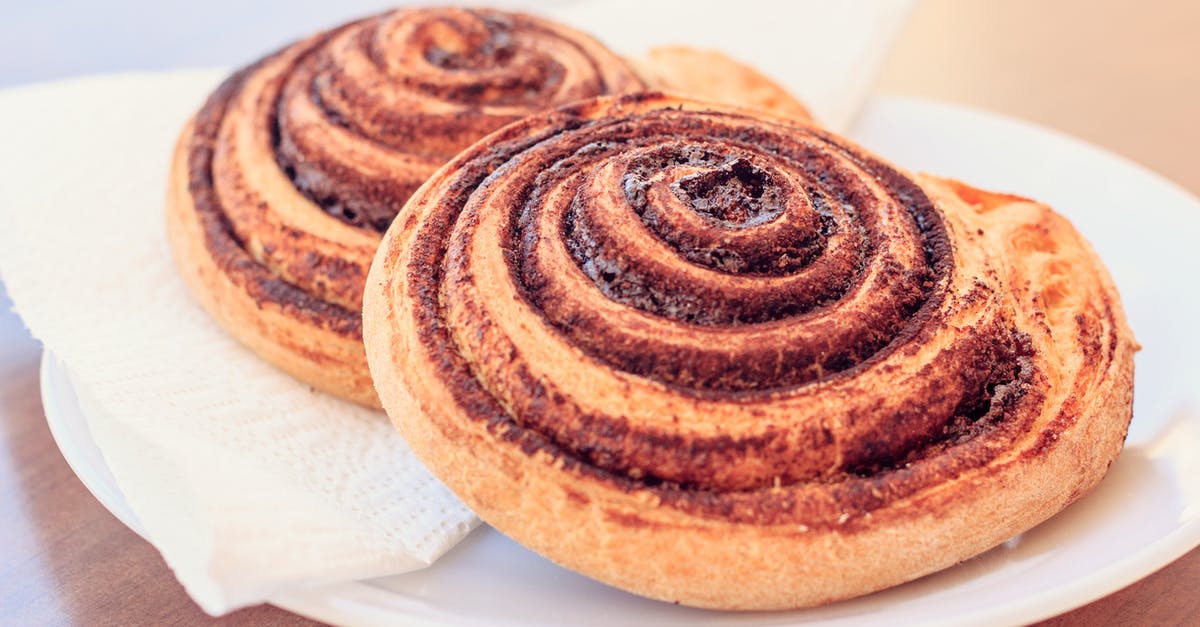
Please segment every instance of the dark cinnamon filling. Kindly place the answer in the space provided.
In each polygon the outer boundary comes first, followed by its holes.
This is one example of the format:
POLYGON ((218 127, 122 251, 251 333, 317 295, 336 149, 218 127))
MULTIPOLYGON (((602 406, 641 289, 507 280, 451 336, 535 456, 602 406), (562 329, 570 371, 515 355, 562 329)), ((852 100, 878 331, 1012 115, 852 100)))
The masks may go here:
POLYGON ((778 217, 782 212, 778 189, 773 185, 769 174, 755 166, 751 161, 741 158, 731 158, 719 164, 705 164, 713 169, 681 178, 673 184, 674 191, 699 214, 728 228, 744 228, 766 222, 778 217))

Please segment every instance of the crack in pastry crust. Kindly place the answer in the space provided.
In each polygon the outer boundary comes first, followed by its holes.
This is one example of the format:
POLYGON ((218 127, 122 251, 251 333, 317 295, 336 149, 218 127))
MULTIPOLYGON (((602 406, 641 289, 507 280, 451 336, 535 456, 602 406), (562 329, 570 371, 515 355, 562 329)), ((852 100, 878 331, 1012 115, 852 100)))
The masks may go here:
POLYGON ((974 190, 957 182, 906 174, 828 131, 668 96, 644 95, 582 103, 510 125, 460 154, 421 189, 390 229, 373 265, 365 307, 367 354, 386 409, 426 464, 489 523, 562 564, 640 594, 709 607, 793 608, 864 593, 925 574, 979 553, 1053 514, 1096 484, 1120 449, 1130 415, 1134 345, 1111 283, 1095 256, 1065 220, 1033 201, 974 190))

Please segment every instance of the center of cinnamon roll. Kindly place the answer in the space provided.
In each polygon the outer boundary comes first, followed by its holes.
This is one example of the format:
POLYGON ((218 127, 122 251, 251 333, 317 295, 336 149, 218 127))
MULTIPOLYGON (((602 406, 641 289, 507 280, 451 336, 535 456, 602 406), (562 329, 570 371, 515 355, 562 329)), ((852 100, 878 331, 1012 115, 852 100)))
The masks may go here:
POLYGON ((496 16, 479 16, 483 19, 460 22, 451 22, 445 19, 433 19, 420 29, 422 37, 430 41, 424 52, 425 57, 431 64, 447 70, 482 69, 503 63, 514 54, 513 40, 508 21, 500 19, 496 16))
POLYGON ((732 158, 715 168, 685 176, 672 184, 672 190, 698 213, 725 227, 740 228, 761 224, 779 216, 783 208, 769 175, 745 158, 732 158))

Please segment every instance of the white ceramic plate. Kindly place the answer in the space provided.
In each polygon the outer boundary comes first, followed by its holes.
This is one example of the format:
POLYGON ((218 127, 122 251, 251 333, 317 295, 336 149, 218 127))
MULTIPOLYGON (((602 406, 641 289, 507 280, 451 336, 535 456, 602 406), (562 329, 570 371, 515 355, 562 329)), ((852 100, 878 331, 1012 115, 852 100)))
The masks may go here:
MULTIPOLYGON (((1200 544, 1200 365, 1200 336, 1192 326, 1200 317, 1200 298, 1195 289, 1200 266, 1192 248, 1200 241, 1200 202, 1167 181, 1135 165, 1077 141, 1023 123, 950 106, 896 98, 877 98, 870 103, 851 135, 902 166, 958 177, 980 186, 1038 198, 1064 212, 1095 245, 1116 279, 1138 338, 1146 347, 1137 357, 1135 416, 1125 451, 1098 490, 1048 522, 994 550, 942 573, 859 599, 801 612, 737 614, 693 610, 630 596, 559 568, 489 529, 480 529, 430 568, 414 573, 299 592, 271 599, 274 604, 330 623, 365 625, 405 623, 517 625, 626 624, 794 625, 821 622, 835 625, 888 624, 989 624, 1030 622, 1071 609, 1116 590, 1156 570, 1200 544)), ((91 439, 68 373, 49 356, 43 363, 43 398, 50 427, 70 465, 102 503, 136 531, 139 526, 91 439)))

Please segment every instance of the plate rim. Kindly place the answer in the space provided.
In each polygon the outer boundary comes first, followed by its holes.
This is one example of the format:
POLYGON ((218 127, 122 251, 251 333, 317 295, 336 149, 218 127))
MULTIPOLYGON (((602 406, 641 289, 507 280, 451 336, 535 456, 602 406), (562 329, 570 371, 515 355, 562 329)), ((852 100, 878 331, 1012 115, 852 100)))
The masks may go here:
MULTIPOLYGON (((987 608, 926 623, 930 625, 954 625, 1002 622, 1034 622, 1081 607, 1134 583, 1167 566, 1200 545, 1200 517, 1181 525, 1138 552, 1111 563, 1089 575, 1024 598, 1019 603, 987 608), (1063 606, 1055 603, 1061 596, 1076 599, 1063 606)), ((130 510, 110 470, 94 468, 84 459, 76 437, 67 426, 59 384, 74 387, 75 383, 68 369, 49 349, 44 349, 39 363, 39 384, 46 421, 53 440, 71 469, 97 501, 124 525, 148 543, 144 528, 130 510)), ((392 593, 365 580, 353 580, 306 590, 281 594, 266 600, 271 604, 294 613, 334 624, 385 624, 382 616, 355 616, 367 621, 347 623, 345 614, 338 612, 332 605, 354 606, 361 611, 377 614, 395 608, 392 593), (365 600, 381 596, 393 601, 384 606, 367 604, 365 600)), ((405 617, 426 625, 454 625, 453 617, 437 616, 432 607, 427 607, 424 614, 411 614, 405 617)), ((90 435, 90 428, 84 419, 82 426, 90 435)), ((77 407, 82 418, 84 409, 77 407)))

